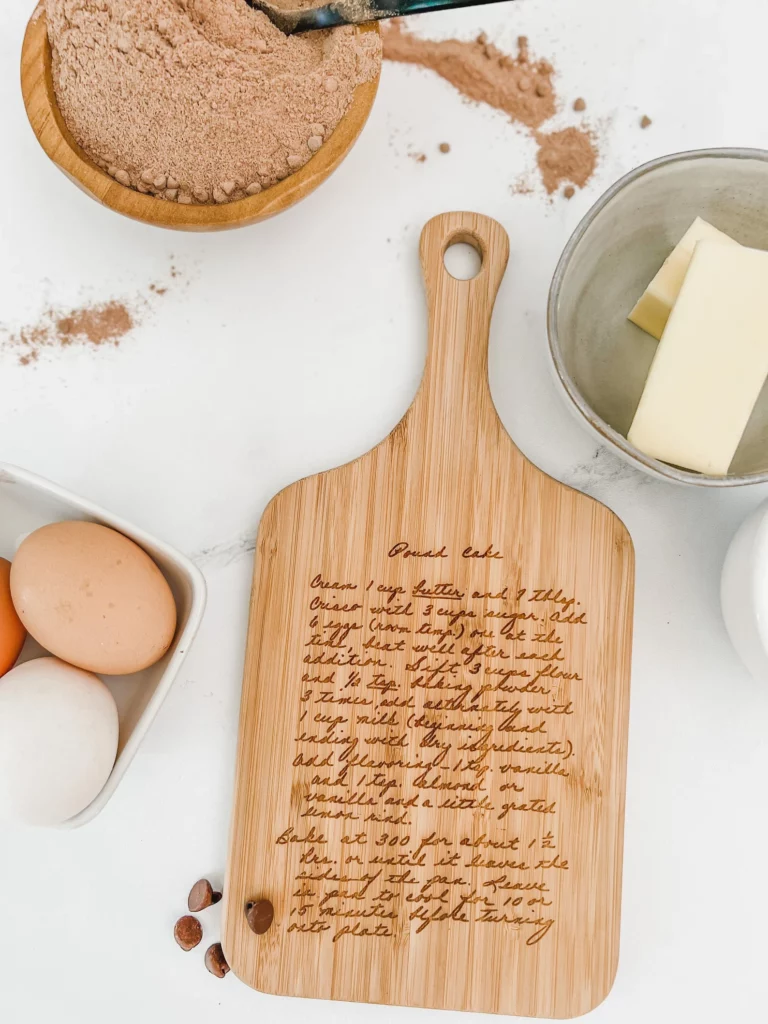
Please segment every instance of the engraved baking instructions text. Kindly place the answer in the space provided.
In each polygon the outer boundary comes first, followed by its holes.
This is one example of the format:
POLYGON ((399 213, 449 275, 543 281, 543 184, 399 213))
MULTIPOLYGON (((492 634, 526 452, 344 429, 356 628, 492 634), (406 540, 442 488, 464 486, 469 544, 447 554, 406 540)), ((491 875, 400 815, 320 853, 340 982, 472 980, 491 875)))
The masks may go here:
POLYGON ((559 897, 569 884, 568 835, 563 832, 561 811, 578 776, 580 751, 572 745, 574 715, 584 711, 585 687, 580 661, 590 610, 555 580, 529 578, 493 543, 424 547, 399 540, 389 548, 385 576, 345 580, 321 568, 308 580, 301 683, 293 750, 294 789, 288 818, 274 823, 274 840, 291 865, 288 932, 329 935, 332 942, 385 939, 452 924, 509 928, 528 946, 544 941, 557 922, 559 897), (461 584, 450 578, 445 558, 462 559, 461 584), (462 582, 477 576, 477 587, 462 582))

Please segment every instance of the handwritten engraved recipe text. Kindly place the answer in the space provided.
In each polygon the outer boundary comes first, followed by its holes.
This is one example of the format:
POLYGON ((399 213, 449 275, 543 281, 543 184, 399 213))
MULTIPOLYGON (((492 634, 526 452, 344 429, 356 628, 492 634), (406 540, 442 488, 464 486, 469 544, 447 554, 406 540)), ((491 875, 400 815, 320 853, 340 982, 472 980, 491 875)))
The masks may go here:
POLYGON ((581 661, 589 610, 552 580, 529 580, 493 544, 459 549, 464 564, 477 567, 477 579, 501 579, 502 586, 459 586, 441 569, 446 547, 416 550, 400 540, 388 550, 391 578, 347 580, 319 571, 308 582, 302 674, 293 762, 297 779, 289 820, 275 823, 275 843, 289 848, 294 866, 288 932, 330 933, 333 942, 394 937, 408 930, 418 933, 446 922, 513 928, 529 947, 545 940, 557 921, 558 899, 571 871, 561 812, 580 762, 568 728, 585 694, 581 661), (403 561, 418 568, 414 584, 402 585, 403 561))

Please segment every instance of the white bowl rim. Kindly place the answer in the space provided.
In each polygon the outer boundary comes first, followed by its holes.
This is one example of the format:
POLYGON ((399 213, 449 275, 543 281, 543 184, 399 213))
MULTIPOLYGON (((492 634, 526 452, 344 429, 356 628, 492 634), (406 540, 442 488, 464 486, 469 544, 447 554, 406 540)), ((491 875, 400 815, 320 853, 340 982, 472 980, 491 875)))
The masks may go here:
POLYGON ((48 493, 74 509, 123 533, 141 546, 153 547, 178 568, 189 580, 192 596, 187 622, 175 642, 175 649, 129 738, 117 758, 110 774, 102 789, 89 805, 77 814, 57 826, 62 831, 82 826, 98 815, 113 795, 168 694, 202 621, 207 599, 207 588, 205 578, 199 568, 184 554, 130 522, 89 500, 48 479, 10 463, 0 462, 0 478, 14 482, 19 481, 37 490, 48 493))
POLYGON ((559 380, 577 412, 600 439, 617 448, 624 457, 657 478, 689 485, 719 488, 758 484, 768 481, 768 470, 757 473, 719 477, 683 470, 647 456, 628 442, 626 438, 595 413, 580 392, 565 366, 560 347, 556 312, 563 281, 574 252, 586 232, 601 212, 625 187, 661 167, 676 163, 683 163, 701 159, 717 159, 758 160, 768 164, 768 151, 756 148, 724 147, 677 152, 653 159, 635 168, 620 178, 599 198, 582 219, 569 239, 558 261, 549 290, 547 310, 547 328, 550 354, 559 380))

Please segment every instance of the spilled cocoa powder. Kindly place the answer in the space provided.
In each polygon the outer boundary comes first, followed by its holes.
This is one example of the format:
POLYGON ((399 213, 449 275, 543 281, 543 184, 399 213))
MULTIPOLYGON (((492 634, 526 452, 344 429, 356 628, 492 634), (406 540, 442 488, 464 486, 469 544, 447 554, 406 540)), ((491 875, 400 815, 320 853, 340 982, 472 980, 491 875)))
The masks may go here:
POLYGON ((112 301, 101 305, 77 309, 67 315, 59 316, 55 322, 55 326, 62 345, 70 344, 78 339, 96 345, 111 343, 118 344, 120 339, 133 329, 135 322, 133 314, 122 302, 112 301))
POLYGON ((78 306, 70 308, 49 304, 42 310, 36 322, 19 328, 0 323, 0 356, 4 353, 16 354, 21 365, 26 366, 37 362, 43 354, 76 347, 90 349, 116 348, 140 324, 147 313, 151 312, 158 300, 170 291, 185 290, 189 285, 188 276, 176 265, 175 258, 171 255, 171 262, 166 272, 131 297, 118 297, 100 301, 85 302, 78 306))
MULTIPOLYGON (((448 81, 468 99, 489 105, 507 114, 513 122, 529 129, 538 146, 537 162, 547 192, 552 194, 567 180, 582 189, 594 172, 598 156, 594 135, 585 127, 571 127, 547 134, 539 131, 540 127, 555 114, 557 105, 553 82, 554 67, 548 60, 531 58, 526 37, 519 37, 517 57, 504 53, 482 33, 473 41, 451 39, 436 41, 417 36, 404 29, 399 18, 381 25, 384 60, 417 65, 432 70, 448 81)), ((574 105, 577 112, 585 109, 586 103, 580 97, 574 105)))
POLYGON ((536 132, 534 136, 538 144, 537 162, 545 188, 549 194, 554 192, 566 181, 582 189, 593 175, 596 165, 597 155, 591 135, 582 128, 569 127, 565 129, 547 134, 536 132))
POLYGON ((535 189, 528 174, 524 174, 517 181, 510 186, 510 193, 514 195, 530 195, 535 193, 535 189))
POLYGON ((434 71, 449 82, 469 99, 488 104, 508 114, 512 120, 531 128, 537 128, 556 112, 552 84, 553 66, 544 60, 530 60, 526 37, 520 37, 518 55, 514 58, 503 53, 482 34, 474 41, 462 41, 455 39, 436 41, 417 36, 406 30, 398 19, 382 25, 383 56, 387 60, 418 65, 434 71))
POLYGON ((25 366, 37 361, 44 350, 68 347, 74 345, 97 347, 119 345, 122 339, 134 329, 138 322, 137 311, 125 302, 115 299, 106 302, 85 305, 75 309, 64 310, 51 307, 45 309, 36 323, 13 331, 0 326, 0 348, 13 350, 18 353, 19 363, 25 366))

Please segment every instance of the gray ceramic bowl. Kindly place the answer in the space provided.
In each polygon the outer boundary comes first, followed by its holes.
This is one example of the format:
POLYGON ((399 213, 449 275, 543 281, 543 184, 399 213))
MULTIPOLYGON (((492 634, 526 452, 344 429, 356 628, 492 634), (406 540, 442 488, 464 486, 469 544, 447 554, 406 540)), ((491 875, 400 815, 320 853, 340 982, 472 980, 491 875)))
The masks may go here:
POLYGON ((727 476, 719 478, 677 468, 646 456, 625 440, 658 343, 625 317, 676 243, 698 214, 745 245, 768 250, 768 151, 741 149, 720 149, 684 153, 663 157, 637 168, 613 185, 586 215, 567 244, 553 277, 548 306, 548 328, 551 354, 570 406, 583 422, 624 457, 658 478, 689 484, 719 487, 768 482, 768 387, 764 387, 727 476))

